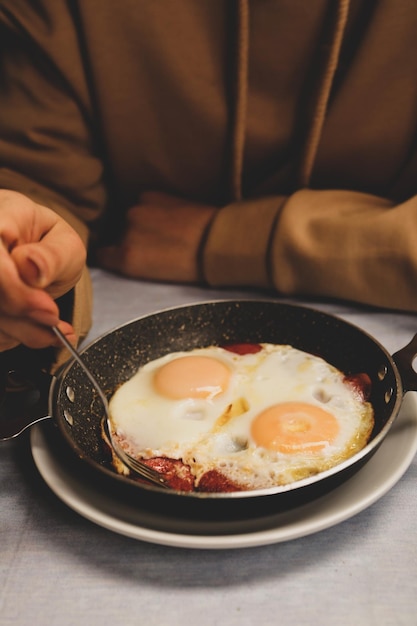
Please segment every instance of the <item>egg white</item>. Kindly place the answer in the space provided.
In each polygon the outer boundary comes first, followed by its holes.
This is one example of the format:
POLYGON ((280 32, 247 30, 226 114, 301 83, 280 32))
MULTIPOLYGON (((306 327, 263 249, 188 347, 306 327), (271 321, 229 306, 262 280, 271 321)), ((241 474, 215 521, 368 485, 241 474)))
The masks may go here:
POLYGON ((263 350, 254 354, 239 355, 215 346, 170 354, 146 364, 128 381, 117 390, 110 402, 110 416, 115 433, 128 450, 136 456, 146 458, 162 456, 181 460, 190 466, 196 485, 207 471, 215 469, 244 489, 264 488, 286 484, 325 470, 349 457, 366 444, 373 426, 373 409, 351 386, 345 383, 343 374, 323 359, 286 345, 262 344, 263 350), (315 452, 282 453, 257 446, 251 435, 251 424, 254 418, 265 409, 275 404, 290 401, 305 402, 322 408, 335 416, 339 425, 339 432, 334 442, 315 452), (152 381, 155 371, 164 364, 176 358, 191 354, 210 356, 223 361, 231 371, 230 385, 224 393, 210 399, 197 399, 171 400, 156 393, 152 381))
POLYGON ((139 369, 136 374, 119 388, 112 397, 109 405, 111 420, 118 435, 130 442, 132 447, 138 447, 144 456, 168 456, 180 459, 186 446, 195 446, 203 435, 211 430, 219 416, 223 414, 232 403, 242 374, 234 365, 240 357, 215 346, 188 352, 177 352, 169 354, 148 363, 139 369), (230 386, 223 393, 207 399, 199 398, 171 399, 158 394, 154 388, 153 379, 155 372, 166 363, 191 354, 209 356, 219 360, 226 364, 231 370, 230 386))

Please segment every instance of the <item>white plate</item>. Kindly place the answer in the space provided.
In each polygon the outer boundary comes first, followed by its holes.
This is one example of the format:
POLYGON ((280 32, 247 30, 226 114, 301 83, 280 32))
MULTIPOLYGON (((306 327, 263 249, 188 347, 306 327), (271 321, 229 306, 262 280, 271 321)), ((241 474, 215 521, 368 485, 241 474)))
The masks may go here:
POLYGON ((81 483, 49 448, 41 426, 33 426, 31 433, 31 445, 34 461, 43 479, 55 494, 72 509, 94 523, 117 533, 136 539, 153 543, 186 548, 211 549, 228 549, 258 546, 287 541, 323 530, 349 518, 373 504, 398 482, 409 466, 417 451, 417 394, 410 392, 405 396, 399 416, 376 454, 350 479, 335 490, 313 502, 284 513, 279 513, 253 520, 214 523, 209 534, 194 533, 191 522, 185 525, 183 520, 169 519, 159 514, 142 511, 136 506, 117 501, 107 494, 86 483, 81 483))

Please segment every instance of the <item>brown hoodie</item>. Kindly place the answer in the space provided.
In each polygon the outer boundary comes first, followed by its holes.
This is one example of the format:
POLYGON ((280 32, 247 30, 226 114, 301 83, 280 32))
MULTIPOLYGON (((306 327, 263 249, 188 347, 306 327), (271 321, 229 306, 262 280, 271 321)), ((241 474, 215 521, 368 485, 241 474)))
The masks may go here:
MULTIPOLYGON (((208 284, 275 288, 279 293, 342 298, 380 306, 417 311, 417 137, 417 2, 411 0, 165 0, 0 0, 0 23, 3 60, 0 89, 0 186, 24 192, 63 214, 84 237, 122 221, 126 210, 143 190, 158 190, 220 207, 202 250, 203 271, 208 284)), ((81 293, 86 283, 77 286, 75 322, 80 333, 87 329, 89 308, 81 293)))

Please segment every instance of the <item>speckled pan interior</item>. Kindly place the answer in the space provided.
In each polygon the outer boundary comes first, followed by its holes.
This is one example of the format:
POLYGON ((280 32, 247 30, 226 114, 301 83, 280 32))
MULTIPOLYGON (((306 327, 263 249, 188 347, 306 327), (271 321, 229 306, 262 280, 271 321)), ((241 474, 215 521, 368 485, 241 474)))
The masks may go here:
POLYGON ((268 503, 284 508, 316 496, 341 482, 358 469, 373 453, 398 412, 402 399, 401 380, 391 356, 375 339, 356 327, 338 318, 310 308, 281 303, 273 300, 234 300, 208 302, 161 311, 132 321, 106 334, 83 350, 83 358, 93 371, 108 396, 146 362, 173 351, 238 342, 266 342, 287 344, 322 357, 347 374, 366 372, 372 380, 372 402, 375 410, 376 422, 371 441, 365 452, 345 466, 322 479, 315 479, 283 490, 270 490, 266 493, 215 494, 205 495, 170 493, 156 488, 144 486, 135 481, 117 475, 108 464, 108 454, 103 444, 100 425, 102 414, 101 405, 88 379, 76 363, 69 363, 60 373, 51 390, 50 399, 51 409, 61 432, 72 451, 108 484, 110 488, 134 493, 149 494, 154 498, 170 501, 173 497, 187 504, 198 500, 198 507, 214 507, 224 509, 233 501, 234 511, 238 500, 245 500, 248 507, 248 498, 268 498, 268 503))

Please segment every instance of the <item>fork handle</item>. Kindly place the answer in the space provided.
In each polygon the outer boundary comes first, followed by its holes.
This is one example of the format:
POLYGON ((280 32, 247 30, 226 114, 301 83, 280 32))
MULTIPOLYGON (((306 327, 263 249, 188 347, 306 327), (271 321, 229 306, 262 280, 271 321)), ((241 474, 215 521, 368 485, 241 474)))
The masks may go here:
POLYGON ((79 353, 71 344, 67 339, 63 333, 55 326, 53 326, 52 329, 55 334, 70 353, 75 360, 82 369, 92 384, 100 398, 104 407, 106 414, 108 414, 108 403, 107 399, 98 382, 90 370, 84 362, 79 353))

